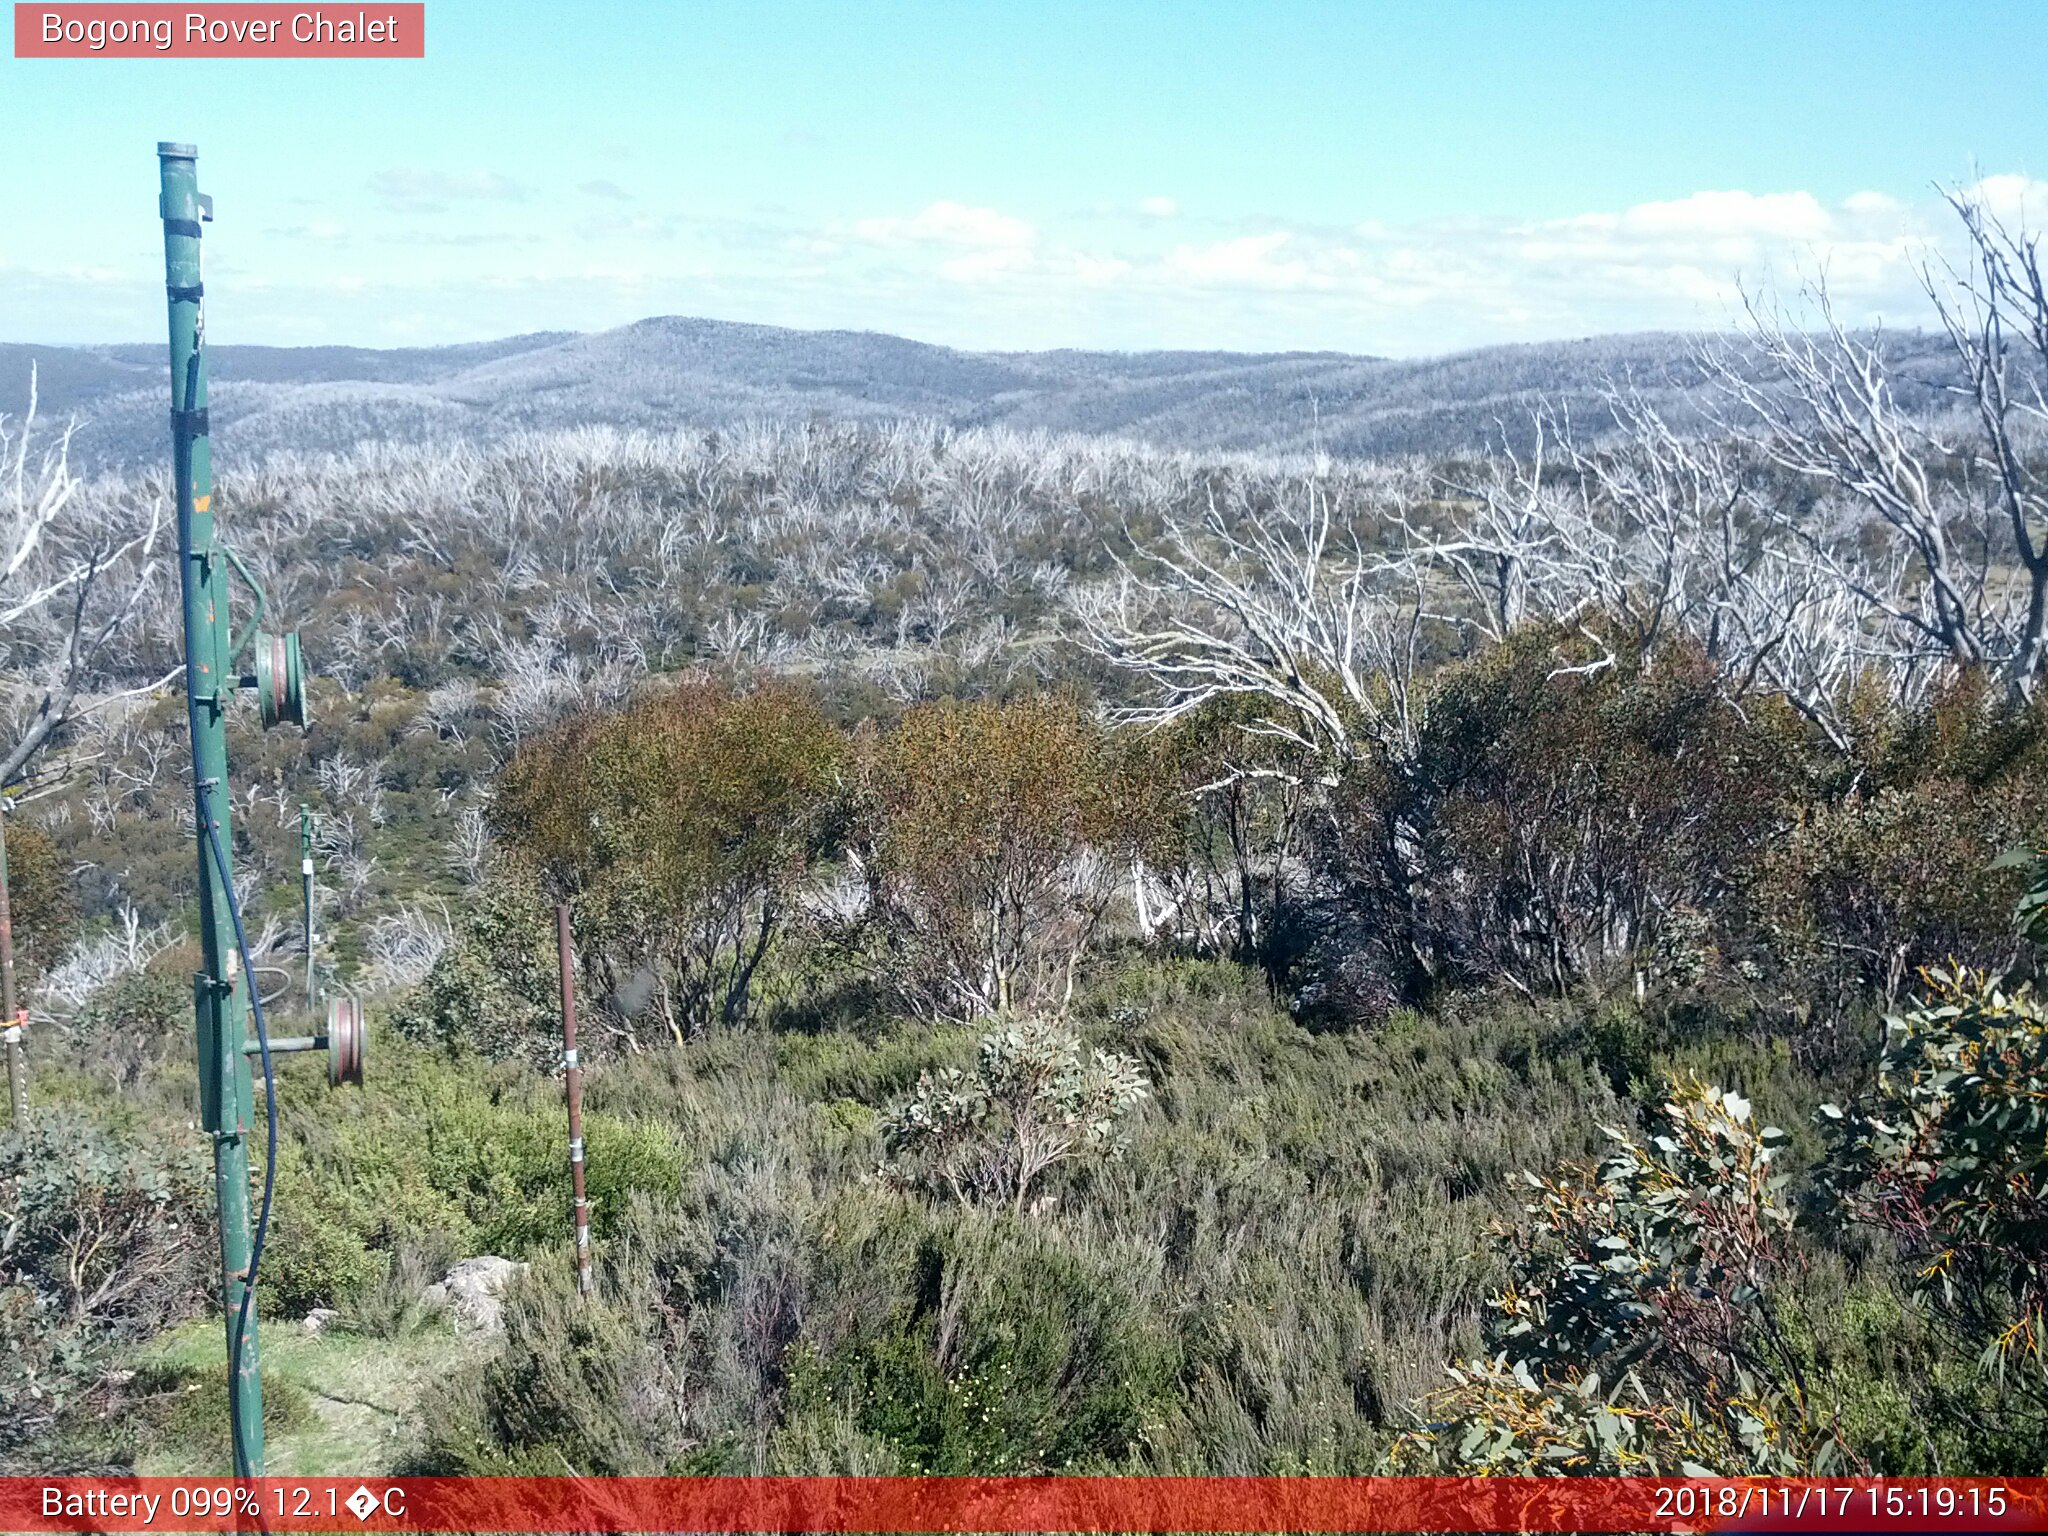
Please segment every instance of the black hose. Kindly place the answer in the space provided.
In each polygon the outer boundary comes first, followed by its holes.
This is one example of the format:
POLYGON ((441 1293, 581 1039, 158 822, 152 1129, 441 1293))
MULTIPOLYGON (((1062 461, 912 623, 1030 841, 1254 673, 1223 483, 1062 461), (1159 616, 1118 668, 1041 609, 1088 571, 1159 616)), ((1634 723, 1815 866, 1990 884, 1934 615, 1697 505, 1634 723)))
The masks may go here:
POLYGON ((274 1073, 261 997, 254 980, 255 970, 229 866, 210 807, 211 786, 207 787, 202 818, 205 835, 219 874, 249 991, 264 1079, 267 1142, 262 1197, 244 1288, 230 1341, 228 1378, 235 1470, 239 1477, 254 1477, 242 1431, 240 1413, 240 1368, 246 1332, 271 1215, 277 1152, 278 1127, 274 1073))
MULTIPOLYGON (((263 1069, 266 1110, 266 1152, 263 1193, 243 1294, 230 1340, 228 1382, 235 1475, 250 1478, 254 1473, 242 1434, 240 1414, 240 1363, 271 1213, 277 1149, 277 1117, 274 1073, 261 997, 229 864, 212 813, 213 783, 199 781, 198 818, 218 870, 249 991, 263 1069)), ((174 427, 174 470, 177 480, 177 504, 181 584, 189 596, 193 503, 190 482, 193 433, 189 425, 199 387, 204 346, 203 311, 195 323, 194 345, 186 364, 185 416, 174 427)), ((187 693, 197 768, 198 709, 197 660, 188 631, 186 654, 187 693)), ((232 1079, 222 1087, 233 1095, 232 1079)))

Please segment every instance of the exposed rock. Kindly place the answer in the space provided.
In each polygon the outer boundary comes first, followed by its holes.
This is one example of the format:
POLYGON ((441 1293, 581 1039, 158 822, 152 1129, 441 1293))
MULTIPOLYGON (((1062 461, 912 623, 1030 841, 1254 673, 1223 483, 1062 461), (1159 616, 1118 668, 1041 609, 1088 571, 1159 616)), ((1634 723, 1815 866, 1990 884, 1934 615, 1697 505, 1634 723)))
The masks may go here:
POLYGON ((310 1310, 302 1320, 301 1326, 307 1334, 317 1337, 327 1332, 339 1316, 338 1310, 330 1308, 317 1307, 310 1310))
POLYGON ((495 1256, 482 1256, 462 1260, 453 1265, 442 1282, 426 1287, 421 1298, 427 1305, 446 1308, 458 1333, 494 1333, 502 1328, 502 1289, 515 1275, 524 1274, 529 1265, 495 1256))

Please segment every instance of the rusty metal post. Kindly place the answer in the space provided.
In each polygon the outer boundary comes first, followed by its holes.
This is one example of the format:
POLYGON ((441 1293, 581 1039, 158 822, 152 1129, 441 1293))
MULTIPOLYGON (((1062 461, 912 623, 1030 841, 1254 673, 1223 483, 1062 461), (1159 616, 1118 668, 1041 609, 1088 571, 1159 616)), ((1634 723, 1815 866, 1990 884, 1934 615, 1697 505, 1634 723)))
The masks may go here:
POLYGON ((24 1133, 29 1125, 26 1074, 22 1036, 27 1010, 18 1010, 12 936, 6 843, 6 820, 8 808, 4 795, 0 795, 0 1035, 5 1041, 13 1129, 24 1133))
POLYGON ((589 1212, 585 1178, 585 1148, 582 1125, 581 1070, 578 1050, 570 908, 567 902, 557 902, 556 918, 564 1044, 565 1087, 567 1104, 570 1164, 574 1205, 574 1227, 577 1256, 579 1292, 588 1296, 592 1290, 589 1212))
POLYGON ((312 813, 309 805, 302 803, 300 809, 300 836, 303 930, 305 957, 305 983, 308 1014, 318 1013, 318 992, 316 970, 315 892, 314 885, 315 869, 312 850, 312 813))

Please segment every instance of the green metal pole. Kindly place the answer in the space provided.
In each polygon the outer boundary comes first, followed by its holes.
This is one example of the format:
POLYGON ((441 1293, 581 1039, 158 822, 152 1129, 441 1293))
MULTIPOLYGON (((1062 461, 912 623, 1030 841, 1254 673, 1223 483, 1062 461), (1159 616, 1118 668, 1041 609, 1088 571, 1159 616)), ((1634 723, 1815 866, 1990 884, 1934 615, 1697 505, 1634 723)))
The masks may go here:
POLYGON ((251 1259, 252 1229, 249 1140, 254 1111, 252 1076, 244 1048, 247 1005, 225 888, 207 847, 209 821, 224 848, 231 848, 227 783, 226 713, 239 679, 230 672, 228 569, 213 518, 201 265, 201 220, 211 218, 211 202, 197 191, 195 146, 159 143, 172 384, 172 433, 186 660, 186 690, 193 752, 202 972, 194 979, 202 1121, 213 1142, 223 1273, 222 1297, 229 1339, 238 1475, 260 1476, 263 1466, 261 1392, 255 1309, 252 1305, 236 1371, 234 1337, 251 1259))

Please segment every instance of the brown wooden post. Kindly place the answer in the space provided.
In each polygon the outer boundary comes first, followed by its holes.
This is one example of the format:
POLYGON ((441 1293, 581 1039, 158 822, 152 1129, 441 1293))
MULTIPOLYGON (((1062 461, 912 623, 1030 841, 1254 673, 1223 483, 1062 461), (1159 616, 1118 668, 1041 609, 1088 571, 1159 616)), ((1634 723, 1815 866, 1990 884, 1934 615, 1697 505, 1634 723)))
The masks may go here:
POLYGON ((581 1072, 578 1050, 570 908, 566 902, 556 903, 558 954, 563 1024, 565 1078, 579 1291, 587 1296, 592 1290, 589 1212, 585 1179, 585 1150, 582 1127, 581 1072))

